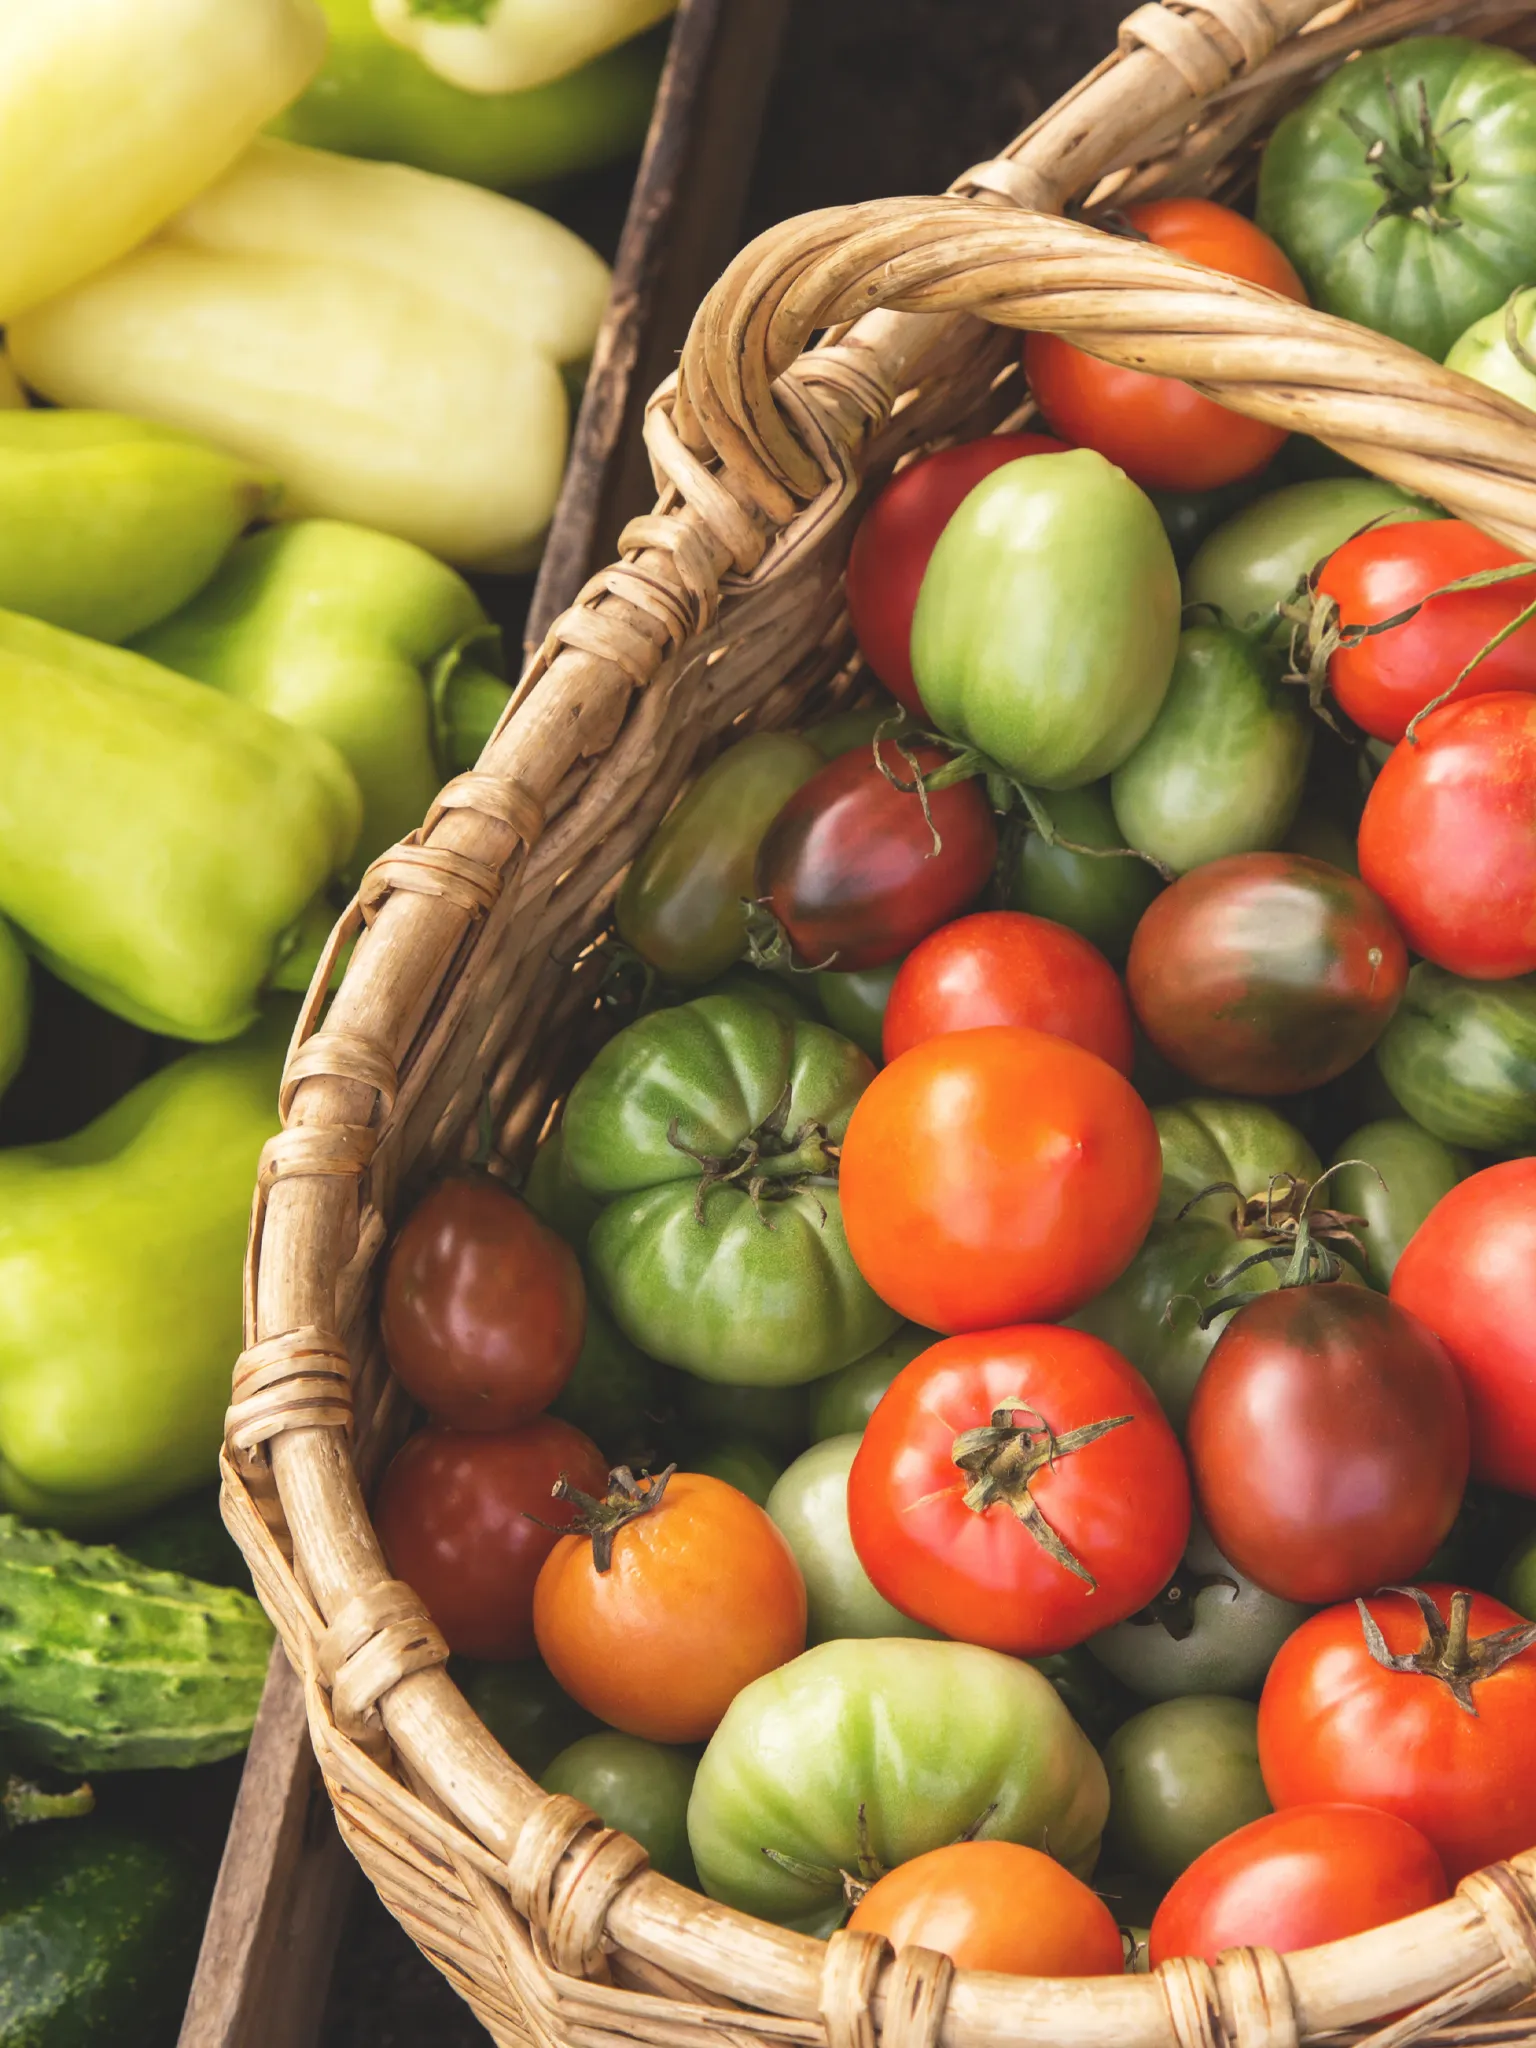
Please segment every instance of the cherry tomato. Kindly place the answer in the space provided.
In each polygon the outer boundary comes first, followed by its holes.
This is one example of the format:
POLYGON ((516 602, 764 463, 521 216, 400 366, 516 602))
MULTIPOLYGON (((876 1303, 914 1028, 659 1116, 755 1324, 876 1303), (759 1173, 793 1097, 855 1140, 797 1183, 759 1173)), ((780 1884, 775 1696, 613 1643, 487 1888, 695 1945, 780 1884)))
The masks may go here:
MULTIPOLYGON (((1103 362, 1057 336, 1032 332, 1025 340, 1024 360, 1029 382, 1048 421, 1062 435, 1109 458, 1145 489, 1203 492, 1252 474, 1269 461, 1285 439, 1284 431, 1237 414, 1179 381, 1103 362)), ((1151 201, 1125 209, 1130 226, 1148 240, 1188 260, 1306 303, 1306 290, 1280 247, 1243 216, 1202 198, 1151 201)))
POLYGON ((1507 979, 1536 970, 1536 696, 1508 692, 1449 704, 1425 718, 1413 738, 1396 746, 1370 791, 1359 830, 1360 875, 1387 902, 1412 949, 1455 975, 1482 980, 1507 979))
POLYGON ((1137 928, 1126 971, 1131 1002, 1146 1033, 1163 1057, 1208 1088, 1240 1094, 1276 1095, 1302 1092, 1343 1073, 1369 1050, 1391 1019, 1406 983, 1408 959, 1401 937, 1378 896, 1345 872, 1304 856, 1282 852, 1238 855, 1210 862, 1186 874, 1153 900, 1137 928))
POLYGON ((909 662, 912 621, 922 578, 939 535, 970 490, 1000 466, 1033 454, 1063 452, 1064 443, 1047 435, 1024 433, 989 436, 934 453, 911 464, 890 480, 865 513, 854 538, 847 568, 846 592, 850 616, 861 654, 880 681, 912 712, 924 712, 909 662))
POLYGON ((1219 1549, 1246 1576, 1281 1599, 1319 1605, 1410 1577, 1426 1563, 1453 1523, 1465 1489, 1469 1454, 1465 1398, 1451 1357, 1435 1335, 1402 1308, 1361 1284, 1287 1286, 1252 1299, 1229 1319, 1197 1382, 1185 1438, 1202 1514, 1219 1549))
POLYGON ((1024 1025, 1072 1041, 1129 1076, 1135 1052, 1130 1010, 1118 976, 1094 946, 1066 926, 1020 911, 979 912, 943 927, 919 943, 898 972, 886 1005, 883 1050, 887 1062, 927 1039, 949 1032, 1002 1024, 1024 1025))
POLYGON ((551 1496, 562 1474, 583 1490, 601 1490, 606 1480, 606 1463, 595 1445, 579 1430, 551 1416, 496 1434, 431 1427, 410 1438, 387 1468, 373 1504, 373 1523, 393 1573, 416 1589, 455 1654, 508 1661, 531 1656, 534 1649, 533 1608, 535 1580, 573 1511, 551 1496))
POLYGON ((1536 1159, 1526 1158, 1495 1165, 1471 1176, 1443 1196, 1408 1243, 1392 1276, 1391 1299, 1437 1333, 1459 1370, 1468 1403, 1473 1474, 1481 1481, 1525 1495, 1536 1495, 1536 1159))
POLYGON ((576 1254, 521 1200, 484 1174, 441 1181, 412 1211, 389 1252, 383 1288, 382 1333, 389 1364, 405 1388, 438 1419, 458 1429, 501 1431, 531 1419, 560 1395, 580 1354, 586 1322, 585 1288, 576 1254))
POLYGON ((877 1591, 903 1612, 955 1638, 1016 1655, 1043 1656, 1063 1650, 1139 1611, 1166 1585, 1182 1555, 1190 1528, 1190 1485, 1177 1441, 1146 1381, 1114 1348, 1082 1332, 1040 1325, 991 1330, 938 1343, 902 1369, 871 1417, 850 1471, 847 1504, 854 1546, 877 1591))
POLYGON ((840 1172, 841 1208, 853 1258, 873 1289, 912 1323, 949 1333, 1062 1317, 1092 1298, 1123 1270, 1140 1245, 1155 1213, 1161 1175, 1161 1150, 1150 1112, 1122 1075, 1082 1048, 1021 1026, 995 1026, 930 1038, 883 1069, 858 1101, 844 1139, 840 1172))
POLYGON ((1449 1895, 1444 1871, 1432 1845, 1416 1828, 1388 1813, 1352 1803, 1317 1803, 1296 1806, 1252 1821, 1206 1850, 1176 1881, 1157 1910, 1150 1929, 1149 1960, 1153 1968, 1172 1957, 1187 1956, 1214 1962, 1223 1950, 1243 1946, 1264 1946, 1283 1953, 1339 1940, 1442 1903, 1449 1895))
POLYGON ((1339 1800, 1376 1807, 1416 1826, 1435 1848, 1452 1885, 1472 1871, 1517 1853, 1536 1841, 1536 1647, 1536 1627, 1490 1596, 1431 1586, 1383 1591, 1366 1600, 1326 1609, 1303 1624, 1279 1651, 1260 1698, 1259 1755, 1267 1788, 1278 1809, 1339 1800))
POLYGON ((1088 1886, 1048 1855, 1023 1845, 993 1839, 959 1842, 917 1856, 878 1879, 854 1908, 847 1926, 883 1934, 896 1949, 914 1945, 948 1955, 959 1969, 1039 1976, 1119 1975, 1124 1967, 1123 1944, 1113 1915, 1088 1886))
POLYGON ((769 828, 758 854, 757 891, 785 929, 799 959, 806 965, 848 972, 876 967, 902 956, 919 940, 969 906, 987 884, 997 855, 997 830, 980 781, 973 778, 929 795, 927 817, 913 781, 913 762, 927 775, 944 766, 951 756, 930 745, 905 749, 881 742, 881 758, 902 789, 877 768, 872 750, 858 750, 831 761, 792 796, 769 828))
POLYGON ((804 1582, 790 1547, 765 1511, 735 1488, 706 1474, 678 1473, 635 1482, 623 1471, 614 1473, 602 1501, 582 1504, 582 1533, 559 1538, 539 1575, 533 1599, 538 1649, 556 1680, 572 1698, 614 1728, 657 1742, 695 1742, 708 1738, 740 1689, 799 1654, 806 1644, 807 1600, 804 1582))
MULTIPOLYGON (((1411 719, 1452 684, 1465 665, 1536 598, 1536 575, 1431 599, 1428 594, 1471 574, 1514 564, 1521 558, 1462 520, 1444 519, 1431 522, 1374 526, 1352 537, 1328 559, 1317 581, 1320 594, 1337 602, 1340 627, 1374 624, 1420 603, 1419 611, 1402 625, 1336 650, 1329 661, 1329 683, 1343 711, 1369 734, 1390 742, 1401 739, 1411 719)), ((1536 689, 1536 623, 1534 619, 1487 656, 1461 686, 1457 701, 1479 694, 1536 689)))

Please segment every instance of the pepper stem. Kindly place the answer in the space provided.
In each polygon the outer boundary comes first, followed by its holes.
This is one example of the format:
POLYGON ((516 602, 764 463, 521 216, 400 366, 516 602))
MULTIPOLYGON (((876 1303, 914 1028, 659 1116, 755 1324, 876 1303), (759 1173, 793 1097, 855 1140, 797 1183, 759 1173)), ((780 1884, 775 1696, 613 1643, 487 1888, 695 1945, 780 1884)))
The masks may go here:
POLYGON ((1479 1714, 1472 1689, 1536 1644, 1536 1623, 1524 1623, 1475 1639, 1470 1636, 1470 1593, 1462 1589, 1452 1593, 1448 1623, 1423 1587, 1393 1585, 1380 1588, 1376 1597, 1394 1593, 1410 1600, 1418 1607, 1425 1626, 1425 1639, 1415 1651, 1398 1654, 1390 1652, 1382 1632, 1363 1598, 1356 1601, 1366 1645, 1372 1658, 1386 1670, 1429 1676, 1445 1684, 1460 1708, 1475 1717, 1479 1714))

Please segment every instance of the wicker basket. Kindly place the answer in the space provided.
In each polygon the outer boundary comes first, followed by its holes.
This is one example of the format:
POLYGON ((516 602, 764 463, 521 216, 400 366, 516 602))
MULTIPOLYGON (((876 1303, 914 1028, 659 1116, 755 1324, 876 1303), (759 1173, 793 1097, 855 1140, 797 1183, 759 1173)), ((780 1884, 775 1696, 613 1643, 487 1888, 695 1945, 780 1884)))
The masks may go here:
POLYGON ((895 200, 805 216, 762 237, 737 258, 696 319, 678 374, 651 402, 645 431, 660 498, 551 632, 476 770, 449 783, 419 833, 375 862, 334 943, 358 936, 339 994, 307 1001, 282 1089, 283 1130, 264 1152, 250 1245, 246 1350, 238 1364, 224 1469, 224 1510, 306 1689, 312 1735, 343 1835, 390 1909, 500 2042, 593 2048, 617 2042, 847 2048, 1281 2048, 1378 2023, 1372 2041, 1536 2042, 1536 2016, 1473 2019, 1536 1992, 1536 1851, 1466 1881, 1451 1904, 1350 1941, 1288 1957, 1249 1948, 1140 1977, 1054 1982, 954 1973, 944 1957, 845 1932, 825 1945, 719 1907, 646 1870, 643 1851, 569 1798, 543 1796, 483 1729, 445 1672, 445 1646, 410 1589, 391 1579, 368 1520, 363 1486, 402 1417, 378 1351, 371 1291, 401 1192, 468 1148, 487 1090, 506 1160, 524 1156, 595 1030, 604 925, 622 870, 700 763, 735 726, 778 726, 855 692, 840 572, 863 498, 909 450, 1020 416, 1017 328, 1047 327, 1114 361, 1180 375, 1253 417, 1304 431, 1529 552, 1536 548, 1536 434, 1528 414, 1383 339, 1061 216, 1152 194, 1241 191, 1267 124, 1353 49, 1431 25, 1518 41, 1536 6, 1441 0, 1172 0, 1140 7, 1123 26, 1119 51, 1011 147, 940 200, 895 200))

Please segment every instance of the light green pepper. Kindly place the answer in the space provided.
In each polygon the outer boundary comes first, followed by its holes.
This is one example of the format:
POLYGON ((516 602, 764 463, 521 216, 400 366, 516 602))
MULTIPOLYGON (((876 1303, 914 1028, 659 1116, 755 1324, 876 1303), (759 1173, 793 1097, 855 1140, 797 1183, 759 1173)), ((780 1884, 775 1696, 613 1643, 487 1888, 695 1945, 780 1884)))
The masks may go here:
POLYGON ((280 492, 275 479, 255 466, 169 429, 110 413, 60 410, 0 411, 0 606, 104 641, 124 641, 174 611, 204 586, 244 527, 273 510, 280 492))
POLYGON ((387 35, 414 51, 441 77, 472 93, 487 95, 531 87, 564 76, 604 51, 636 35, 672 12, 678 0, 372 0, 374 17, 387 35))
POLYGON ((11 612, 0 616, 0 905, 49 968, 102 1006, 150 1030, 205 1042, 233 1038, 256 1018, 257 998, 309 904, 349 856, 360 825, 361 801, 354 777, 330 743, 143 659, 11 612))
POLYGON ((499 667, 499 637, 467 584, 455 572, 409 542, 345 523, 315 520, 269 529, 239 544, 213 582, 187 608, 138 639, 136 649, 159 663, 329 739, 351 767, 363 796, 363 827, 348 873, 353 879, 373 857, 420 825, 439 787, 461 764, 466 745, 483 742, 509 692, 499 667), (479 732, 469 733, 458 700, 466 700, 479 732))
POLYGON ((151 1076, 74 1137, 0 1153, 0 1505, 73 1531, 95 1531, 159 1504, 213 1476, 241 1324, 241 1269, 253 1182, 262 1145, 277 1125, 276 1093, 292 1012, 288 1005, 236 1045, 188 1055, 151 1076))
POLYGON ((0 1096, 18 1072, 26 1053, 31 1019, 31 982, 29 964, 25 954, 8 926, 0 922, 0 1096))

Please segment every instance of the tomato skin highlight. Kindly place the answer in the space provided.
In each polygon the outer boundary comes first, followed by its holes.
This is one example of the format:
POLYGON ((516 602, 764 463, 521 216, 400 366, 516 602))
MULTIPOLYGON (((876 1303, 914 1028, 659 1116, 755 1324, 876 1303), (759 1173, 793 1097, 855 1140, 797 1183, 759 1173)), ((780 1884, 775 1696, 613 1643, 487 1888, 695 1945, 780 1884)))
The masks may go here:
POLYGON ((1453 974, 1471 979, 1504 980, 1536 970, 1536 695, 1508 692, 1448 704, 1422 721, 1413 739, 1397 745, 1371 788, 1359 829, 1361 876, 1386 901, 1412 949, 1453 974))
POLYGON ((1444 1902, 1450 1892, 1435 1849, 1417 1829, 1393 1815, 1360 1805, 1330 1802, 1300 1805, 1254 1820, 1211 1847, 1177 1879, 1158 1909, 1150 1929, 1149 1962, 1154 1969, 1173 1956, 1192 1956, 1214 1963, 1223 1950, 1242 1946, 1264 1946, 1284 1953, 1345 1938, 1444 1902))
POLYGON ((1536 1495, 1536 1159, 1522 1158, 1489 1167, 1460 1183, 1438 1202, 1407 1245, 1392 1276, 1390 1297, 1437 1333, 1458 1368, 1468 1402, 1473 1474, 1483 1482, 1529 1496, 1536 1495))
POLYGON ((848 1927, 883 1934, 896 1950, 913 1944, 948 1955, 957 1968, 1032 1976, 1118 1976, 1124 1968, 1122 1938, 1111 1912, 1089 1887, 1043 1852, 1011 1842, 979 1840, 955 1843, 916 1857, 877 1880, 853 1909, 848 1927))
POLYGON ((928 1039, 880 1071, 856 1106, 843 1142, 839 1181, 843 1221, 855 1263, 876 1292, 911 1322, 950 1334, 1060 1317, 1089 1301, 1125 1268, 1144 1238, 1157 1206, 1162 1156, 1152 1115, 1125 1079, 1094 1054, 1023 1026, 995 1026, 928 1039))
POLYGON ((912 621, 924 572, 940 533, 971 490, 998 467, 1033 454, 1064 452, 1064 442, 1044 434, 1018 433, 988 436, 937 452, 907 466, 884 487, 862 518, 854 538, 847 567, 846 590, 849 612, 859 649, 877 677, 901 704, 920 716, 924 710, 912 672, 910 650, 912 621))
MULTIPOLYGON (((1024 362, 1030 385, 1048 421, 1060 434, 1107 457, 1144 489, 1204 492, 1252 474, 1270 460, 1286 438, 1285 431, 1233 412, 1180 381, 1103 362, 1056 335, 1031 332, 1024 342, 1024 362)), ((1147 202, 1124 209, 1128 224, 1148 241, 1207 268, 1254 283, 1304 304, 1308 295, 1280 246, 1241 215, 1207 200, 1186 198, 1147 202)))
POLYGON ((1077 1043, 1129 1077, 1134 1055, 1133 1022, 1120 980, 1095 946, 1065 926, 1018 911, 978 912, 944 926, 919 943, 899 970, 886 1006, 882 1048, 887 1062, 927 1039, 947 1032, 1008 1024, 1024 1025, 1077 1043))
MULTIPOLYGON (((1472 1687, 1476 1714, 1467 1712, 1438 1678, 1386 1669, 1370 1655, 1355 1603, 1328 1608, 1305 1622, 1279 1651, 1260 1698, 1259 1756, 1267 1788, 1278 1809, 1341 1800, 1373 1806, 1416 1826, 1433 1845, 1453 1886, 1472 1871, 1517 1853, 1536 1840, 1536 1651, 1527 1650, 1472 1687)), ((1425 1640, 1425 1623, 1413 1603, 1400 1592, 1378 1594, 1364 1601, 1393 1655, 1415 1652, 1425 1640)), ((1521 1624, 1521 1616, 1488 1595, 1473 1593, 1468 1630, 1474 1640, 1521 1624)), ((1424 1586, 1443 1618, 1450 1616, 1451 1587, 1424 1586)))
POLYGON ((1041 1656, 1065 1649, 1138 1611, 1169 1581, 1188 1539, 1191 1512, 1188 1475, 1175 1437, 1146 1382, 1116 1350, 1083 1332, 1038 1325, 989 1330, 938 1343, 902 1370, 871 1417, 849 1475, 849 1522, 859 1559, 883 1598, 946 1635, 1018 1656, 1041 1656), (1030 1481, 1030 1490, 1044 1518, 1096 1586, 1053 1557, 1004 1499, 976 1510, 965 1503, 974 1478, 954 1462, 957 1437, 986 1426, 1006 1408, 1023 1421, 1048 1426, 1058 1441, 1086 1426, 1122 1416, 1130 1419, 1079 1448, 1065 1450, 1030 1481))

